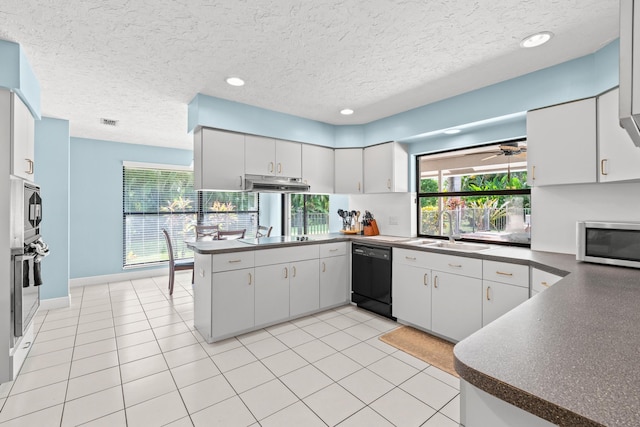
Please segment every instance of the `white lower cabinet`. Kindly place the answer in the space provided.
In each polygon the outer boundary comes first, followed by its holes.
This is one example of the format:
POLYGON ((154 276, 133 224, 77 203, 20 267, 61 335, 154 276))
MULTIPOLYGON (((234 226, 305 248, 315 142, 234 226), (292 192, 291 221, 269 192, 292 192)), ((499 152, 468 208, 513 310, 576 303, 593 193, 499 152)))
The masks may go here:
POLYGON ((403 322, 409 323, 424 329, 431 330, 432 323, 431 318, 432 295, 431 278, 431 271, 426 269, 394 262, 392 272, 392 297, 393 303, 392 308, 394 317, 403 322))
POLYGON ((275 322, 289 318, 289 264, 278 264, 272 265, 256 267, 255 275, 255 324, 260 325, 275 322))
POLYGON ((212 280, 214 284, 212 292, 212 336, 214 337, 227 335, 234 332, 246 330, 254 326, 254 302, 253 269, 242 269, 216 273, 214 273, 212 280))
POLYGON ((400 322, 405 322, 455 341, 460 341, 482 327, 482 260, 444 254, 402 249, 393 249, 392 288, 393 314, 400 322))
POLYGON ((319 304, 320 308, 334 307, 348 302, 350 286, 349 282, 348 247, 348 243, 344 242, 321 245, 320 249, 319 282, 319 304))
POLYGON ((310 260, 302 261, 291 264, 290 269, 289 294, 289 316, 293 317, 319 309, 319 260, 310 260))
POLYGON ((483 327, 527 300, 529 296, 529 267, 525 265, 502 262, 483 260, 483 301, 482 305, 483 327))
POLYGON ((319 263, 318 258, 290 263, 256 267, 255 312, 255 325, 261 325, 286 320, 290 317, 294 317, 319 309, 319 263))
POLYGON ((563 277, 535 268, 531 268, 531 295, 532 297, 545 290, 559 281, 563 277))
POLYGON ((254 283, 253 252, 244 252, 240 254, 231 254, 211 255, 195 253, 194 310, 194 325, 207 342, 213 342, 247 330, 254 327, 254 283))
POLYGON ((485 326, 491 322, 519 305, 528 299, 528 287, 524 287, 491 281, 483 280, 482 326, 485 326))
POLYGON ((432 330, 438 334, 459 341, 465 338, 482 327, 482 279, 457 275, 434 270, 432 273, 433 277, 432 302, 432 330))

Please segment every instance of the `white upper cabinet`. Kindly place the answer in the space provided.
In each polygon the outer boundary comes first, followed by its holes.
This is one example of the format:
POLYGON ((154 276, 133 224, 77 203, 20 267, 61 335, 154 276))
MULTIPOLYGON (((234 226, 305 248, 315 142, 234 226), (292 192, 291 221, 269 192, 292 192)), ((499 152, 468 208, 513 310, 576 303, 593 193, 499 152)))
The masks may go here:
POLYGON ((245 142, 246 157, 245 162, 245 172, 248 174, 266 176, 276 176, 300 178, 302 175, 301 169, 302 155, 302 148, 300 143, 279 140, 263 137, 251 135, 245 135, 245 142))
POLYGON ((302 178, 304 182, 310 186, 310 193, 322 193, 329 194, 334 192, 334 150, 331 148, 307 144, 302 144, 302 178))
POLYGON ((404 192, 408 191, 408 154, 402 145, 396 142, 391 142, 368 147, 364 148, 364 189, 366 193, 404 192))
POLYGON ((245 162, 245 171, 247 174, 260 175, 275 175, 275 139, 250 135, 245 135, 245 142, 246 157, 245 162))
POLYGON ((276 140, 276 176, 299 178, 302 178, 302 144, 296 142, 276 140))
POLYGON ((351 148, 347 149, 335 149, 335 182, 334 180, 335 193, 340 194, 354 194, 363 193, 363 150, 360 148, 351 148))
POLYGON ((219 190, 236 191, 243 190, 245 148, 244 141, 245 136, 241 134, 205 128, 201 128, 194 133, 194 186, 196 190, 219 190))
POLYGON ((528 181, 530 186, 538 186, 564 184, 592 183, 596 182, 596 98, 589 98, 530 111, 527 114, 528 181))
POLYGON ((632 141, 624 129, 619 126, 619 89, 616 88, 598 97, 597 104, 598 144, 599 155, 598 178, 600 182, 608 182, 630 180, 640 178, 640 149, 632 141))
POLYGON ((34 142, 35 122, 31 113, 27 107, 18 96, 14 93, 6 91, 2 91, 4 108, 10 107, 11 113, 11 173, 16 176, 33 181, 34 167, 34 142))

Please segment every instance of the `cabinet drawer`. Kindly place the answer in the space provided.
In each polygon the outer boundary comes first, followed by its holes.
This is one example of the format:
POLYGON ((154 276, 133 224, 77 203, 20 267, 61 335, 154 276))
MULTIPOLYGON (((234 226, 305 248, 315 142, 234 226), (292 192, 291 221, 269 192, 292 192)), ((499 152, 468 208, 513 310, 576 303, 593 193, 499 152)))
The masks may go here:
POLYGON ((429 254, 429 267, 435 270, 477 278, 482 278, 482 260, 480 259, 469 258, 445 254, 429 254))
POLYGON ((531 283, 532 295, 543 291, 554 284, 559 281, 562 277, 536 268, 532 268, 531 275, 531 283))
POLYGON ((529 268, 528 266, 502 262, 483 260, 483 279, 503 283, 524 287, 529 287, 529 268))
POLYGON ((411 265, 434 270, 478 278, 482 278, 482 260, 438 253, 401 249, 394 249, 393 256, 393 261, 398 264, 411 265))
POLYGON ((237 252, 214 255, 212 257, 212 271, 215 272, 237 270, 246 268, 250 268, 254 266, 254 251, 247 251, 245 252, 237 252))
POLYGON ((319 245, 303 245, 281 248, 260 250, 256 251, 255 258, 255 265, 259 266, 293 262, 298 261, 319 258, 319 245))
POLYGON ((337 243, 329 243, 320 245, 320 257, 322 258, 334 256, 341 256, 347 254, 347 242, 339 242, 337 243))
POLYGON ((429 260, 434 254, 426 252, 396 248, 393 248, 393 263, 408 265, 427 268, 431 268, 429 260))

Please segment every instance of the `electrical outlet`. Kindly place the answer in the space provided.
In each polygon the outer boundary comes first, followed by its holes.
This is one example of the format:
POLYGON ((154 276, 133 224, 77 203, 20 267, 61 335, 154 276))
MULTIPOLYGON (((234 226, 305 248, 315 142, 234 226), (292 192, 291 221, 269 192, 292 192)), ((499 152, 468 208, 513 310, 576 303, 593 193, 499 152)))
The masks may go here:
POLYGON ((388 221, 388 225, 398 225, 398 217, 396 216, 390 216, 388 221))

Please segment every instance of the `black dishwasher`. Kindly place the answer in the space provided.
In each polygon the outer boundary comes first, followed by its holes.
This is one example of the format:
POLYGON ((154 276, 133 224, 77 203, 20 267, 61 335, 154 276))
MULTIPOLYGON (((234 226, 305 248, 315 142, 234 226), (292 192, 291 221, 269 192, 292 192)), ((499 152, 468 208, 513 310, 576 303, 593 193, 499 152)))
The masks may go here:
POLYGON ((391 247, 386 247, 353 243, 352 248, 352 301, 360 307, 395 320, 392 316, 391 295, 392 268, 391 247))

